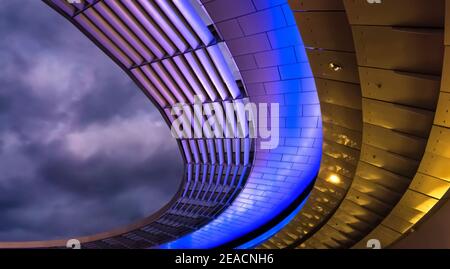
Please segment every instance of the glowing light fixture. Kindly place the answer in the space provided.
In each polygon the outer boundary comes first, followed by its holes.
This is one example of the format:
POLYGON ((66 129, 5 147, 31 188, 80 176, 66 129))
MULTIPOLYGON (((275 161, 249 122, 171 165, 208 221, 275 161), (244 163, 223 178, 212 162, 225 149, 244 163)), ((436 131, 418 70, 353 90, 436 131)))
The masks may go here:
POLYGON ((337 72, 341 71, 343 69, 342 66, 339 65, 335 63, 329 63, 329 68, 334 71, 337 72))
POLYGON ((329 176, 327 180, 329 182, 333 184, 337 184, 336 185, 341 183, 341 179, 338 175, 334 174, 333 174, 329 176))

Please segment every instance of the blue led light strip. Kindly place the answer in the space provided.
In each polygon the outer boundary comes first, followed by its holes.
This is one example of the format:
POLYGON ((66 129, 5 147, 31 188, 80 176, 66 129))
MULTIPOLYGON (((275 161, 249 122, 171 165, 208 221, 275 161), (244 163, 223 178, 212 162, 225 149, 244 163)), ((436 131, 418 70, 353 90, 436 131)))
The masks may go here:
POLYGON ((237 247, 237 249, 248 249, 253 248, 257 246, 270 238, 278 232, 292 220, 299 212, 302 209, 306 202, 309 196, 308 197, 304 199, 300 205, 285 218, 280 222, 272 228, 266 232, 250 241, 237 247))

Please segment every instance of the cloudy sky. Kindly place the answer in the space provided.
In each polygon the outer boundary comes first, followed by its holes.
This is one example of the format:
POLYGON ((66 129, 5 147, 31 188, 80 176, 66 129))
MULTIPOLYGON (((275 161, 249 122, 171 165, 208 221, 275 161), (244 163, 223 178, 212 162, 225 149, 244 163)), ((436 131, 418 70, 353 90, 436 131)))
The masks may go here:
POLYGON ((40 1, 36 0, 0 0, 0 224, 0 241, 46 240, 92 234, 133 222, 150 214, 169 201, 178 188, 182 173, 182 161, 177 147, 159 113, 124 73, 72 25, 40 1))

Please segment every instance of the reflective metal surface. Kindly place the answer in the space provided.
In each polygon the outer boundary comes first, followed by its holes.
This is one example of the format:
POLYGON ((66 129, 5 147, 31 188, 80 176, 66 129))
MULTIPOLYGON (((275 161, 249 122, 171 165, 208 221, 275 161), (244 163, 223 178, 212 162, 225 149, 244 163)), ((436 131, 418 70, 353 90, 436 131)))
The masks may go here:
MULTIPOLYGON (((316 215, 318 221, 310 222, 303 212, 281 232, 261 246, 268 248, 278 247, 319 248, 366 248, 368 239, 379 239, 383 247, 388 247, 410 231, 425 216, 435 208, 439 201, 448 191, 449 172, 446 140, 450 100, 447 73, 449 63, 447 53, 444 58, 444 1, 402 1, 387 0, 379 4, 370 4, 365 1, 346 0, 342 1, 292 1, 290 6, 299 11, 299 28, 309 41, 306 45, 320 50, 311 49, 308 53, 317 83, 324 123, 324 150, 337 158, 331 159, 324 157, 320 171, 335 166, 342 166, 342 156, 348 156, 349 151, 341 147, 330 151, 327 138, 340 142, 339 137, 348 137, 348 145, 361 151, 356 160, 351 160, 355 172, 347 174, 344 180, 348 184, 341 190, 340 202, 322 211, 329 215, 328 220, 322 215, 316 215), (345 92, 342 82, 329 83, 327 90, 323 89, 323 78, 356 83, 345 92), (361 140, 344 133, 348 129, 358 130, 360 126, 361 140), (295 240, 288 242, 281 240, 285 234, 295 234, 295 240), (356 113, 350 113, 347 109, 360 109, 362 117, 358 117, 356 113), (330 134, 328 124, 341 126, 330 134), (351 50, 354 46, 356 58, 351 59, 351 50), (329 68, 331 63, 340 69, 329 68), (353 105, 360 99, 360 107, 353 105), (352 34, 349 38, 349 30, 351 26, 352 34), (347 20, 347 28, 342 24, 347 20), (354 45, 348 42, 351 37, 354 45), (359 98, 355 93, 359 90, 359 98)), ((314 204, 329 197, 319 180, 314 187, 323 191, 311 196, 309 203, 314 204)))

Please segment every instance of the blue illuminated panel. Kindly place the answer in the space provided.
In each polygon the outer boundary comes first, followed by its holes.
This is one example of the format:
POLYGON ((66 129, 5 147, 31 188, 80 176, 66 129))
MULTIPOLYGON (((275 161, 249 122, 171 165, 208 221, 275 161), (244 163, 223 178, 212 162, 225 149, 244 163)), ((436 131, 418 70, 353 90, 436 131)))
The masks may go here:
MULTIPOLYGON (((280 104, 280 146, 272 150, 262 150, 256 147, 255 162, 244 189, 227 209, 212 222, 200 229, 175 241, 162 245, 161 248, 174 249, 196 248, 200 249, 217 247, 242 237, 267 223, 282 212, 298 198, 315 178, 320 165, 322 136, 319 102, 311 70, 292 13, 286 1, 254 0, 217 0, 203 4, 224 38, 240 71, 251 101, 256 103, 261 102, 276 102, 280 104)), ((266 233, 240 247, 250 247, 256 245, 281 229, 294 215, 294 213, 266 233)), ((301 207, 294 211, 299 211, 301 207)))
POLYGON ((248 249, 253 248, 257 246, 270 238, 278 232, 285 226, 298 214, 305 204, 307 199, 306 197, 300 205, 285 218, 279 223, 261 235, 244 244, 236 248, 239 249, 248 249))

